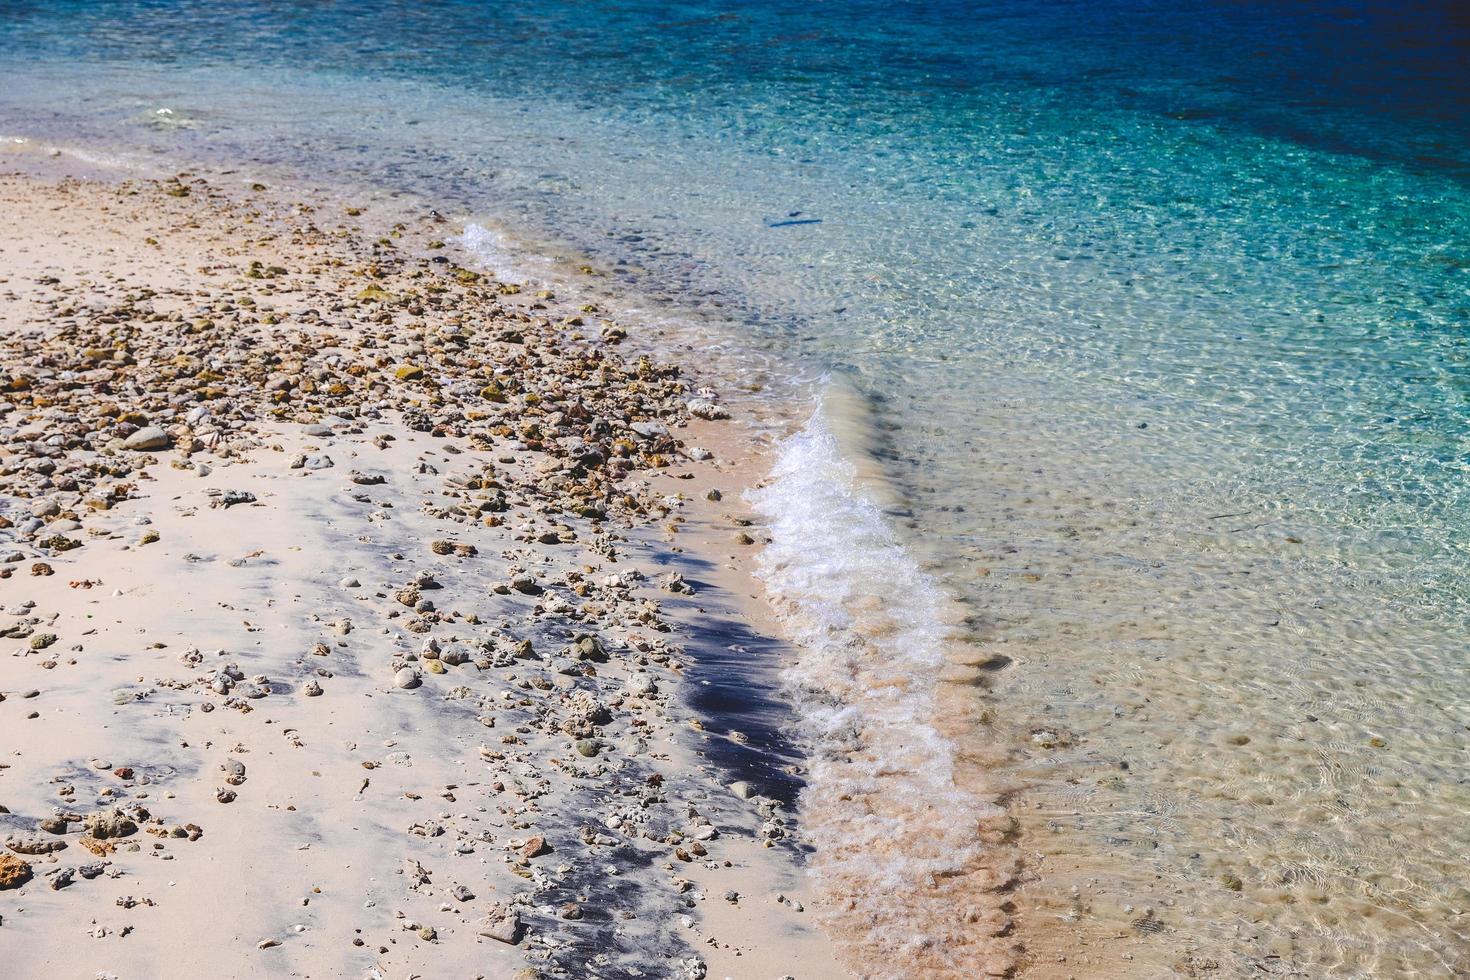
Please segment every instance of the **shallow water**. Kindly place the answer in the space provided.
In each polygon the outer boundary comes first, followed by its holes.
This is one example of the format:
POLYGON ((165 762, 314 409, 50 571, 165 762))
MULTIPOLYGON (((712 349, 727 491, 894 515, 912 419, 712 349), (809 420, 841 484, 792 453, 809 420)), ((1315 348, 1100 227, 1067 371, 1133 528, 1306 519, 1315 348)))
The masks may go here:
MULTIPOLYGON (((1223 4, 781 4, 286 4, 24 3, 0 9, 0 129, 149 165, 235 164, 414 193, 503 233, 479 242, 492 267, 520 261, 517 241, 596 268, 592 283, 666 319, 719 318, 741 344, 800 377, 833 370, 858 394, 863 453, 882 470, 882 533, 896 533, 919 574, 968 610, 964 633, 912 638, 915 678, 948 662, 982 720, 933 751, 982 754, 1023 822, 1019 930, 1038 962, 1114 931, 1138 941, 1139 972, 1202 969, 1441 975, 1470 970, 1466 639, 1470 610, 1470 124, 1466 17, 1449 6, 1223 4)), ((775 509, 772 583, 791 594, 835 531, 828 518, 775 509)), ((882 593, 865 559, 821 567, 837 595, 882 593)), ((825 643, 852 640, 823 616, 820 589, 787 610, 794 634, 823 621, 825 643)), ((794 690, 821 688, 822 646, 811 636, 794 690)), ((908 588, 883 597, 902 618, 928 615, 908 588)), ((945 703, 924 679, 904 711, 945 703)), ((1057 969, 1124 968, 1102 952, 1057 969)), ((788 464, 813 447, 816 429, 791 444, 788 464)))

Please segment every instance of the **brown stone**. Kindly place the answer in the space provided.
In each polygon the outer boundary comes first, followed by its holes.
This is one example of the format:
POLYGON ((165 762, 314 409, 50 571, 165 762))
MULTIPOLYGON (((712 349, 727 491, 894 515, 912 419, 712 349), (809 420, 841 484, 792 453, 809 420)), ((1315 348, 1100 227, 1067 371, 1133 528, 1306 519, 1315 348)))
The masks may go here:
POLYGON ((29 881, 32 875, 31 866, 26 862, 9 854, 0 854, 0 890, 17 888, 29 881))
POLYGON ((82 847, 99 857, 106 857, 114 852, 115 846, 105 841, 89 836, 83 836, 76 841, 82 847))
POLYGON ((535 835, 526 840, 519 848, 519 853, 523 860, 527 860, 550 853, 552 849, 547 843, 544 837, 540 835, 535 835))

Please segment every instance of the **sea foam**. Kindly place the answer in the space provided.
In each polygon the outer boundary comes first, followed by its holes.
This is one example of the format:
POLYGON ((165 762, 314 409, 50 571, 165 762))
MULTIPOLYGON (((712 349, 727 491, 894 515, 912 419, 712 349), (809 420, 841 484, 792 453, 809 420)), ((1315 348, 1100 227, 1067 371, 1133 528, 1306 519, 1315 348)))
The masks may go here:
POLYGON ((981 840, 980 824, 1005 819, 1003 810, 956 782, 956 745, 936 727, 946 655, 958 642, 953 599, 906 549, 878 503, 878 489, 865 486, 834 430, 830 405, 822 405, 802 430, 784 442, 769 480, 748 497, 769 523, 771 540, 759 559, 758 574, 798 654, 784 674, 812 761, 800 815, 815 848, 812 867, 839 929, 867 950, 858 954, 866 975, 881 975, 884 953, 939 957, 954 969, 957 959, 983 952, 973 946, 975 921, 996 925, 995 901, 973 902, 965 880, 991 892, 998 883, 994 850, 981 840))
POLYGON ((521 284, 537 281, 542 277, 533 274, 527 266, 527 250, 509 241, 505 234, 474 223, 467 223, 463 234, 455 240, 464 247, 484 269, 491 271, 496 278, 503 282, 521 284))

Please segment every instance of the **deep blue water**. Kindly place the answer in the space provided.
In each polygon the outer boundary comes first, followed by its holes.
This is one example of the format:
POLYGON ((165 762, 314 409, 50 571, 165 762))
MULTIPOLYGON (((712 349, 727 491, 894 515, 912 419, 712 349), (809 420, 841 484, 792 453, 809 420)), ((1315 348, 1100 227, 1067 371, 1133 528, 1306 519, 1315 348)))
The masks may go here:
POLYGON ((344 71, 355 75, 426 79, 530 98, 557 97, 591 105, 720 116, 769 146, 798 146, 848 126, 923 141, 964 122, 963 112, 985 112, 990 99, 1084 100, 1099 108, 1139 111, 1184 124, 1210 120, 1333 152, 1353 153, 1465 176, 1470 115, 1470 14, 1457 3, 1164 2, 852 3, 518 3, 430 2, 292 3, 124 2, 8 3, 0 14, 10 58, 98 59, 180 66, 245 64, 344 71), (817 127, 802 135, 800 121, 817 127))
MULTIPOLYGON (((4 11, 7 47, 35 46, 76 59, 138 59, 167 64, 255 63, 318 66, 364 73, 441 78, 522 94, 588 95, 588 89, 676 106, 688 94, 746 100, 756 91, 780 92, 782 102, 844 94, 871 104, 983 93, 1021 85, 1069 87, 1078 95, 1143 106, 1173 118, 1280 116, 1281 132, 1322 139, 1337 110, 1370 124, 1404 123, 1448 152, 1464 149, 1469 98, 1470 13, 1455 3, 1127 2, 584 3, 364 2, 218 4, 202 2, 11 2, 4 11)), ((1379 142, 1365 124, 1356 135, 1364 144, 1379 142)), ((1343 136, 1342 149, 1359 148, 1353 136, 1343 136)))

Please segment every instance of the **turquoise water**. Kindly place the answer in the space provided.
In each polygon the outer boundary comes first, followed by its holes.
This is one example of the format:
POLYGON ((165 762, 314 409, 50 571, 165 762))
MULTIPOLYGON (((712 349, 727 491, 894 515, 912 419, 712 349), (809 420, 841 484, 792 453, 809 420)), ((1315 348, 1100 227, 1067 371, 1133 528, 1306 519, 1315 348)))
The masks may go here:
MULTIPOLYGON (((641 309, 723 320, 729 336, 801 378, 829 371, 854 393, 827 411, 866 433, 860 448, 881 473, 890 529, 969 616, 956 634, 920 639, 951 663, 994 658, 975 690, 975 743, 995 746, 1030 860, 1017 916, 1037 951, 1117 928, 1149 947, 1160 971, 1195 953, 1227 970, 1441 975, 1470 969, 1467 916, 1470 526, 1470 25, 1454 5, 1185 3, 780 4, 11 3, 0 10, 0 130, 159 168, 195 160, 405 191, 557 254, 585 255, 641 309)), ((844 528, 779 522, 779 493, 766 499, 788 545, 844 528)), ((859 561, 822 574, 880 587, 859 561)))

